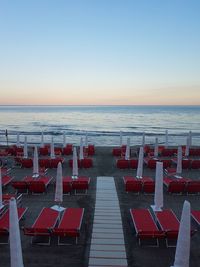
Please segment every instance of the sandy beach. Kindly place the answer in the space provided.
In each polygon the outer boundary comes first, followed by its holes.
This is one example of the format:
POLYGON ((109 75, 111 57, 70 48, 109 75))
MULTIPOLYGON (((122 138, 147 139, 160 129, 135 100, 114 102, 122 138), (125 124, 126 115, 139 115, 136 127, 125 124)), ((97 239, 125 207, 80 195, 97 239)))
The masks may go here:
MULTIPOLYGON (((130 193, 126 194, 122 178, 125 175, 136 175, 136 170, 129 169, 125 170, 116 169, 116 158, 112 156, 112 147, 96 147, 94 156, 93 157, 94 167, 89 169, 80 169, 78 174, 89 176, 91 180, 88 193, 87 195, 65 195, 62 206, 67 207, 80 207, 85 208, 85 213, 83 219, 80 238, 77 245, 57 246, 57 237, 53 238, 50 246, 31 245, 29 237, 24 235, 22 230, 21 235, 24 264, 25 267, 54 267, 52 266, 63 267, 69 266, 78 267, 84 267, 88 266, 88 262, 90 247, 95 201, 96 177, 101 176, 110 176, 114 177, 120 205, 124 234, 128 266, 131 267, 168 267, 172 265, 174 261, 175 248, 166 248, 164 241, 159 248, 148 247, 144 246, 140 247, 135 236, 135 232, 129 211, 130 208, 150 208, 150 205, 153 204, 153 195, 147 195, 141 194, 137 195, 130 193)), ((41 195, 23 195, 22 202, 22 206, 28 208, 23 224, 26 226, 31 226, 43 207, 51 207, 54 203, 54 186, 50 185, 47 190, 47 194, 41 195)), ((164 208, 171 208, 180 220, 182 206, 185 199, 189 200, 192 209, 199 209, 200 205, 200 200, 198 195, 168 195, 164 190, 164 208)), ((199 231, 191 238, 190 267, 195 267, 199 266, 200 250, 199 252, 200 236, 199 231)), ((9 249, 9 245, 0 245, 0 252, 1 266, 7 267, 10 266, 9 249)), ((27 175, 32 174, 32 169, 27 169, 13 168, 11 173, 17 181, 27 175)), ((199 179, 199 170, 194 170, 184 171, 183 176, 192 178, 199 179)), ((63 166, 63 175, 71 175, 71 169, 67 163, 71 156, 66 156, 63 166)), ((155 170, 151 170, 144 167, 144 174, 155 178, 155 170)), ((48 169, 48 176, 56 177, 56 169, 48 169)), ((3 192, 14 192, 12 187, 8 186, 3 192)))

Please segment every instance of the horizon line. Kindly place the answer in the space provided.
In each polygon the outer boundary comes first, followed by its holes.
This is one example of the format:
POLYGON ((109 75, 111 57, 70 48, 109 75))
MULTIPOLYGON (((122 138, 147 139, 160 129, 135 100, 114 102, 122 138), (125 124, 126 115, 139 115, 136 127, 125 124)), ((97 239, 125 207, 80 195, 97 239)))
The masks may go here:
POLYGON ((55 107, 60 106, 64 107, 65 106, 98 106, 200 106, 200 104, 193 104, 195 105, 189 104, 0 104, 0 107, 13 106, 18 106, 18 107, 22 106, 26 107, 33 106, 50 106, 55 107))

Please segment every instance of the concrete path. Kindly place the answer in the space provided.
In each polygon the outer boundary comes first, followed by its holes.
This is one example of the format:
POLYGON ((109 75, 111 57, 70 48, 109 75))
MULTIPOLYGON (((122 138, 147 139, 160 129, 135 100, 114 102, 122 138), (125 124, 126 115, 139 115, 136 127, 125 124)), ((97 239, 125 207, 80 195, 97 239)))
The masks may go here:
POLYGON ((123 267, 127 267, 127 263, 123 231, 119 203, 115 185, 114 178, 112 177, 97 177, 96 198, 95 210, 94 217, 92 237, 90 250, 89 263, 89 267, 111 266, 116 267, 118 266, 123 267))

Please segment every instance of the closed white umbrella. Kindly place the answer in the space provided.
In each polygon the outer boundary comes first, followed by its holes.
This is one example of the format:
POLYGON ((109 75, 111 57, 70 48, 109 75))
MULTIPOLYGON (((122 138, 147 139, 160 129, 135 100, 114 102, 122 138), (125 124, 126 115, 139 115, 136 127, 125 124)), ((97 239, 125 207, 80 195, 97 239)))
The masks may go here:
POLYGON ((19 224, 17 207, 15 198, 11 198, 11 199, 9 202, 9 226, 10 252, 10 257, 11 267, 23 267, 23 261, 22 252, 20 235, 19 224))
POLYGON ((154 153, 154 157, 157 158, 158 156, 158 138, 155 138, 155 142, 154 153))
POLYGON ((186 144, 185 155, 187 158, 189 155, 189 147, 190 149, 189 144, 189 139, 187 136, 186 140, 186 144))
POLYGON ((63 136, 63 147, 66 147, 66 133, 64 131, 63 136))
POLYGON ((35 146, 34 149, 33 165, 33 176, 31 176, 35 178, 39 177, 39 168, 38 159, 38 155, 37 146, 35 146))
POLYGON ((41 133, 41 143, 40 147, 44 147, 44 135, 42 131, 41 133))
POLYGON ((79 158, 80 160, 84 159, 83 145, 83 139, 81 136, 80 143, 80 151, 79 158))
POLYGON ((174 265, 171 267, 189 267, 190 249, 191 229, 191 209, 190 204, 188 201, 184 201, 184 203, 181 217, 179 230, 176 248, 175 258, 174 265))
POLYGON ((77 179, 78 177, 78 163, 77 154, 76 147, 74 147, 73 150, 73 160, 72 173, 72 177, 73 179, 77 179))
POLYGON ((165 147, 167 148, 169 144, 168 141, 168 130, 166 130, 165 133, 165 147))
POLYGON ((51 139, 51 150, 50 155, 51 159, 54 159, 55 157, 54 145, 53 136, 51 139))
POLYGON ((18 132, 17 134, 17 141, 16 144, 18 148, 20 145, 20 136, 18 132))
POLYGON ((142 139, 142 145, 144 148, 145 144, 145 132, 143 132, 142 139))
POLYGON ((120 131, 120 147, 121 147, 123 142, 122 131, 120 131))
POLYGON ((56 184, 55 200, 55 202, 62 203, 63 201, 63 182, 62 171, 62 167, 61 162, 59 162, 57 168, 56 184))
POLYGON ((155 204, 151 206, 154 211, 161 211, 163 206, 163 163, 161 162, 157 162, 156 165, 156 169, 155 186, 154 203, 155 204))
POLYGON ((2 209, 4 207, 2 197, 2 180, 1 167, 0 170, 0 209, 2 209))
POLYGON ((182 172, 182 148, 180 145, 178 148, 177 163, 176 173, 179 174, 183 173, 182 172))
POLYGON ((144 156, 144 148, 142 147, 140 147, 139 154, 138 165, 137 169, 137 173, 136 178, 142 178, 143 174, 143 162, 144 158, 143 160, 144 156))
POLYGON ((130 138, 127 138, 127 141, 125 155, 125 159, 128 160, 130 159, 130 138))
POLYGON ((189 136, 188 134, 189 140, 189 145, 191 148, 192 144, 192 131, 189 131, 189 136))
POLYGON ((63 201, 63 179, 62 170, 62 166, 61 162, 59 162, 57 168, 56 182, 55 199, 54 199, 57 204, 57 205, 52 206, 51 208, 60 212, 64 210, 66 208, 62 207, 61 208, 61 204, 63 201))
POLYGON ((23 150, 24 158, 28 158, 28 154, 27 141, 27 136, 25 136, 24 139, 24 146, 23 150))
POLYGON ((85 146, 87 149, 88 145, 88 133, 86 131, 85 140, 85 146))

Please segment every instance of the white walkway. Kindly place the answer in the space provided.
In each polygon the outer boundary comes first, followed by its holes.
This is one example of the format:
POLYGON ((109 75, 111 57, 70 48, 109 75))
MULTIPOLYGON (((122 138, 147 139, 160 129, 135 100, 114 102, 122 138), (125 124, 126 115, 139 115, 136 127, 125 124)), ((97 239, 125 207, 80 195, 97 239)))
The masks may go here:
POLYGON ((123 231, 122 226, 121 216, 118 198, 113 177, 97 177, 96 200, 94 219, 92 237, 90 250, 89 263, 89 267, 110 266, 115 267, 113 266, 127 267, 126 253, 125 248, 123 231))

